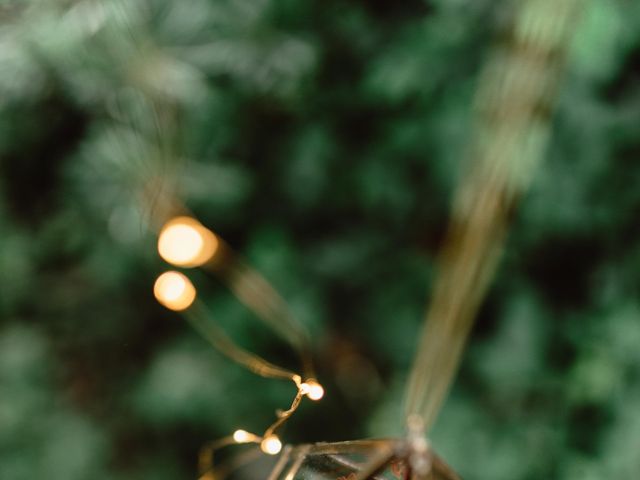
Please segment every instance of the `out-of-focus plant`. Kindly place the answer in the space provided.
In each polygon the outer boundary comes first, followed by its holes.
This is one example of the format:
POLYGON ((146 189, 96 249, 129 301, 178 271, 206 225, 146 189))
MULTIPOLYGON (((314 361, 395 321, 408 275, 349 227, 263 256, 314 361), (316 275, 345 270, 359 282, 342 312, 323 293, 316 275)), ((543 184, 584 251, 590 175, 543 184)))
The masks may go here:
MULTIPOLYGON (((313 333, 326 395, 321 407, 301 410, 286 434, 291 441, 335 440, 392 433, 401 412, 400 401, 451 193, 468 137, 471 102, 480 65, 502 30, 509 1, 350 2, 260 1, 109 1, 15 0, 0 6, 0 479, 172 479, 193 477, 198 447, 242 424, 258 431, 291 394, 285 386, 256 379, 221 358, 189 330, 154 304, 150 286, 162 267, 145 224, 164 189, 177 190, 202 221, 222 235, 280 290, 294 311, 313 333)), ((548 155, 519 211, 496 283, 481 313, 458 383, 434 430, 434 444, 465 479, 632 478, 638 470, 636 445, 640 430, 635 409, 639 399, 637 347, 640 256, 637 215, 640 203, 638 59, 640 27, 639 7, 621 0, 588 0, 571 50, 548 155)), ((212 285, 201 294, 231 335, 252 350, 286 364, 291 359, 224 288, 212 285)))

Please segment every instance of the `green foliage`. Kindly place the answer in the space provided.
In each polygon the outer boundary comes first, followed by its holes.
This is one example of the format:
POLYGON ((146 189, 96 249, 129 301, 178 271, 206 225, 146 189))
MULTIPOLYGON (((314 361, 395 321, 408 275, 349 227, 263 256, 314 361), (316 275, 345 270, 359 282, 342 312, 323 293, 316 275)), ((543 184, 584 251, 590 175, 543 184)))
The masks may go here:
MULTIPOLYGON (((198 447, 239 427, 259 432, 290 399, 291 385, 256 378, 211 350, 178 316, 162 310, 152 299, 151 284, 166 266, 157 257, 148 222, 164 193, 176 189, 201 220, 238 250, 275 285, 313 336, 326 400, 303 407, 284 433, 287 441, 319 441, 399 434, 404 382, 412 358, 451 196, 470 137, 472 100, 480 67, 503 28, 510 1, 434 1, 170 0, 14 0, 0 6, 0 479, 193 479, 198 447)), ((638 218, 640 200, 638 67, 640 10, 629 1, 588 0, 569 57, 547 157, 518 213, 498 277, 482 310, 461 373, 433 434, 434 445, 466 479, 494 480, 634 478, 638 473, 640 332, 638 218)), ((202 296, 222 326, 240 343, 278 363, 294 367, 294 356, 216 281, 193 274, 202 296)))

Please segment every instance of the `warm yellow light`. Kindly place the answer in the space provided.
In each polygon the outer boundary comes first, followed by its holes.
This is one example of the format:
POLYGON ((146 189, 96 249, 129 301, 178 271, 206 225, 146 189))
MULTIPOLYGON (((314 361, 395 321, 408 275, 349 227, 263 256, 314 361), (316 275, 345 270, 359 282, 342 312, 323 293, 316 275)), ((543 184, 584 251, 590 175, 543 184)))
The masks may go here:
POLYGON ((167 262, 178 266, 189 267, 199 266, 209 261, 215 253, 218 247, 218 240, 213 233, 192 217, 175 217, 163 226, 158 239, 158 251, 161 257, 167 262))
POLYGON ((299 385, 299 390, 302 395, 306 395, 309 393, 310 387, 308 383, 304 382, 299 385))
POLYGON ((316 401, 321 399, 324 395, 324 388, 317 381, 310 379, 300 385, 300 392, 305 395, 310 399, 316 401))
POLYGON ((263 452, 270 455, 275 455, 279 453, 282 448, 282 444, 279 438, 275 435, 270 435, 262 440, 260 447, 263 452))
POLYGON ((252 434, 246 431, 239 429, 240 430, 236 430, 233 434, 233 440, 237 443, 247 443, 251 442, 255 440, 255 435, 252 434))
POLYGON ((178 311, 186 309, 192 304, 196 296, 196 291, 194 286, 186 276, 176 271, 169 271, 160 275, 157 279, 154 285, 154 295, 159 302, 166 307, 172 310, 178 311))

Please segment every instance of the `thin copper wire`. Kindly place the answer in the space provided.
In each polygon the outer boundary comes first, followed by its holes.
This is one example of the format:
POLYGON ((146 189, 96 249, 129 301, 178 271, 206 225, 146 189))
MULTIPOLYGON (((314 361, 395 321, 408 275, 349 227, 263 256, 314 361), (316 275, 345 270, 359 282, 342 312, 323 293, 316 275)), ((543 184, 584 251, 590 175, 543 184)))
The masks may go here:
POLYGON ((293 347, 298 353, 302 366, 302 370, 305 378, 311 378, 315 377, 311 354, 310 339, 308 334, 299 321, 295 318, 284 300, 267 280, 258 272, 237 256, 235 261, 228 268, 225 275, 221 276, 228 288, 264 322, 269 326, 293 347))
POLYGON ((183 316, 197 332, 201 334, 215 348, 232 360, 246 368, 257 375, 269 378, 291 380, 299 387, 301 380, 300 375, 286 369, 277 366, 260 357, 244 349, 231 340, 217 324, 210 320, 208 313, 201 301, 196 300, 192 306, 183 312, 183 316))
POLYGON ((269 427, 268 427, 263 436, 264 438, 268 438, 269 436, 274 434, 276 430, 282 426, 293 414, 299 406, 303 395, 301 388, 300 390, 300 385, 298 382, 298 390, 295 396, 289 409, 285 411, 279 411, 277 414, 277 420, 269 427))

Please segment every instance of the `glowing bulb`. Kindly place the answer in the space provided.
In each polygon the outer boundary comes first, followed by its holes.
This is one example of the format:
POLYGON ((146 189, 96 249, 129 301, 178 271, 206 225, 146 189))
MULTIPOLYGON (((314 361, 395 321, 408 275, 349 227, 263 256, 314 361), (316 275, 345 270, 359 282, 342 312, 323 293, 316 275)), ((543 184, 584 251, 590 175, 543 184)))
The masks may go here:
POLYGON ((309 399, 316 401, 321 399, 324 395, 324 388, 317 381, 310 379, 300 385, 300 391, 303 395, 307 395, 309 399))
POLYGON ((248 443, 254 440, 255 436, 252 434, 246 431, 239 429, 240 430, 236 430, 233 434, 233 440, 237 443, 248 443))
POLYGON ((163 305, 171 310, 180 311, 189 307, 195 299, 196 295, 196 291, 194 286, 186 276, 176 271, 169 271, 160 275, 157 279, 154 285, 154 294, 157 300, 163 305))
POLYGON ((209 261, 215 253, 218 247, 218 240, 214 234, 194 219, 189 217, 177 217, 165 224, 160 233, 158 240, 158 251, 161 257, 167 262, 178 266, 191 267, 199 266, 209 261))
POLYGON ((260 447, 263 452, 270 455, 275 455, 279 453, 282 448, 282 444, 279 438, 275 435, 270 435, 262 440, 260 447))

